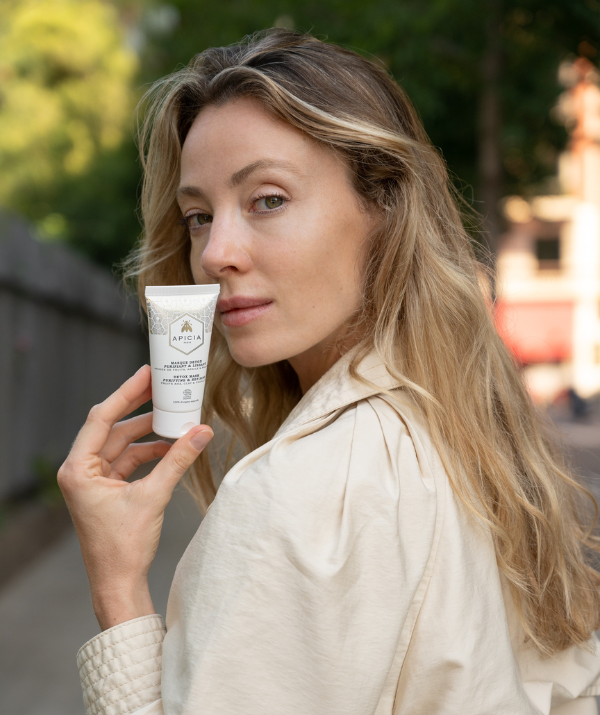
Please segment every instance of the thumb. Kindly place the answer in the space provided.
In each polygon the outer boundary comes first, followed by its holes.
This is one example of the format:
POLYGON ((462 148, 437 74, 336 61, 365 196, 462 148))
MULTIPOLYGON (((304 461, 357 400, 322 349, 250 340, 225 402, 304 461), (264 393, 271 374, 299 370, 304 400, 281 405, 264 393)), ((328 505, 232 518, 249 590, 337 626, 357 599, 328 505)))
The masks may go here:
POLYGON ((191 429, 174 443, 168 452, 147 478, 157 486, 168 490, 169 498, 176 485, 191 466, 199 455, 215 435, 209 426, 203 425, 191 429))

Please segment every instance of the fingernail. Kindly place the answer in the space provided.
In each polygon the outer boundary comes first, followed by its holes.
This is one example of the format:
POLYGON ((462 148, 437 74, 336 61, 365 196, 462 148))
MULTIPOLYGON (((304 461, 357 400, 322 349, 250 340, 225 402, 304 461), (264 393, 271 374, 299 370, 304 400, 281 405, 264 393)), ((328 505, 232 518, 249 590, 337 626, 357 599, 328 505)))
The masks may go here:
POLYGON ((213 433, 209 430, 203 430, 195 435, 191 438, 190 443, 193 448, 199 451, 203 450, 213 437, 213 433))

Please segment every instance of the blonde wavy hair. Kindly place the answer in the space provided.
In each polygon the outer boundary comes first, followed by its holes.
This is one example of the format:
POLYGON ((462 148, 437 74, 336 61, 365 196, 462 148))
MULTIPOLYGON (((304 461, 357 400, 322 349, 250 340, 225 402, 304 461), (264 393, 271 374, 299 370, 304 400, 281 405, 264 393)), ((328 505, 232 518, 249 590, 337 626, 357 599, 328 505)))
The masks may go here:
MULTIPOLYGON (((137 278, 141 302, 146 285, 191 284, 190 239, 175 198, 179 180, 181 147, 194 120, 203 108, 243 97, 254 98, 276 116, 344 158, 350 170, 357 195, 382 217, 370 244, 361 307, 353 325, 362 339, 351 366, 352 372, 367 352, 374 349, 407 392, 428 424, 457 496, 492 530, 499 567, 508 580, 526 635, 541 654, 549 655, 585 641, 600 624, 600 576, 590 563, 591 553, 600 550, 585 521, 594 522, 595 501, 566 468, 555 439, 532 404, 520 376, 496 330, 478 282, 478 265, 441 157, 431 145, 406 94, 383 69, 355 53, 299 33, 271 29, 229 47, 209 49, 194 57, 189 66, 157 82, 146 95, 139 140, 145 177, 141 202, 144 232, 140 246, 129 261, 128 272, 137 278), (589 497, 588 509, 583 506, 581 496, 589 497)), ((223 422, 236 442, 249 452, 269 440, 301 396, 297 377, 286 361, 257 368, 243 368, 232 359, 223 336, 216 329, 212 339, 203 418, 207 423, 223 422)), ((208 450, 196 463, 192 478, 202 509, 206 509, 216 494, 208 450)))

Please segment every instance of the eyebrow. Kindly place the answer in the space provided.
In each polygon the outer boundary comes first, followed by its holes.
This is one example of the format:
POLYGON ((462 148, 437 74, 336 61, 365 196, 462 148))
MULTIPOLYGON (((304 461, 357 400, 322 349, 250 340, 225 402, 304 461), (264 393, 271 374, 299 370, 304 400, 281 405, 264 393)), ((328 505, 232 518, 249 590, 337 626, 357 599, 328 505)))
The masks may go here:
POLYGON ((297 174, 299 173, 298 169, 292 164, 286 161, 266 159, 261 159, 250 164, 233 174, 228 183, 231 188, 234 188, 240 184, 245 180, 253 173, 261 169, 275 168, 284 169, 297 174))
MULTIPOLYGON (((299 170, 292 164, 286 161, 266 159, 261 159, 249 164, 233 174, 227 183, 230 188, 234 188, 239 185, 253 173, 261 169, 276 168, 286 170, 297 175, 300 174, 299 170)), ((177 196, 188 196, 194 198, 204 198, 203 192, 197 186, 183 186, 178 188, 177 192, 177 196)))

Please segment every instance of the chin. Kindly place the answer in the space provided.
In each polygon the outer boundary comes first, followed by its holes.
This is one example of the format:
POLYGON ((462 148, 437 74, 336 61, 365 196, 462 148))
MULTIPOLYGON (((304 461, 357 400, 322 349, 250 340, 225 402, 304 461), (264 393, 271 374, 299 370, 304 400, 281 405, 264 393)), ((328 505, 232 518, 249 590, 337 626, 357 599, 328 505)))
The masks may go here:
POLYGON ((277 362, 280 358, 273 358, 270 351, 263 346, 239 343, 246 343, 252 341, 228 341, 228 345, 230 353, 235 362, 244 367, 251 368, 259 367, 277 362))
POLYGON ((269 345, 267 340, 247 339, 240 338, 233 340, 228 339, 227 342, 230 353, 235 362, 244 367, 251 368, 259 367, 272 364, 287 359, 295 354, 278 346, 269 345))

